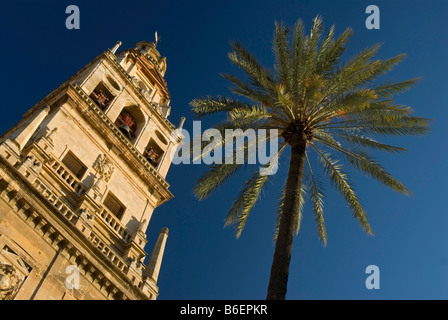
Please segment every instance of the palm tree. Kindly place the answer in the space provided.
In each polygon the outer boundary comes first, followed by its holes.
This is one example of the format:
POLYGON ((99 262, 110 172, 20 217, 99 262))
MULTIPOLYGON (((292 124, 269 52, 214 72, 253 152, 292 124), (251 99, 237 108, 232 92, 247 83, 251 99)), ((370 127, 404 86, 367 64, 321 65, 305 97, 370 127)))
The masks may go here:
MULTIPOLYGON (((215 142, 215 146, 226 141, 225 129, 233 128, 278 129, 280 139, 278 151, 273 158, 277 161, 287 146, 290 150, 289 171, 280 198, 275 229, 275 248, 267 295, 267 299, 285 299, 294 234, 299 230, 305 196, 309 197, 319 237, 324 246, 327 240, 324 216, 324 195, 321 184, 310 161, 311 152, 318 160, 319 166, 342 196, 365 232, 373 236, 366 213, 343 166, 347 164, 396 191, 406 195, 410 194, 407 188, 384 169, 367 151, 371 149, 395 153, 406 149, 379 142, 375 139, 375 135, 398 136, 425 134, 429 129, 429 120, 415 116, 409 107, 394 104, 392 97, 407 90, 416 83, 417 79, 402 81, 376 81, 379 77, 389 71, 405 58, 403 54, 384 60, 374 58, 380 48, 379 44, 367 48, 346 61, 341 59, 352 32, 349 28, 336 38, 334 24, 325 35, 321 17, 316 16, 309 36, 305 35, 303 22, 299 21, 295 24, 291 39, 289 30, 281 23, 276 23, 273 41, 273 49, 275 62, 274 71, 262 67, 257 59, 237 42, 231 43, 230 61, 244 71, 248 77, 247 81, 228 74, 222 76, 233 84, 231 91, 245 100, 240 100, 220 96, 199 98, 191 101, 192 111, 199 117, 218 112, 226 112, 227 118, 215 127, 223 133, 223 141, 215 142)), ((256 169, 245 183, 226 216, 226 225, 234 225, 237 238, 241 234, 249 214, 270 176, 261 174, 256 169)), ((212 164, 197 182, 194 192, 199 200, 205 199, 231 176, 247 166, 243 164, 223 164, 212 164)), ((246 143, 245 148, 247 154, 251 150, 246 143)))

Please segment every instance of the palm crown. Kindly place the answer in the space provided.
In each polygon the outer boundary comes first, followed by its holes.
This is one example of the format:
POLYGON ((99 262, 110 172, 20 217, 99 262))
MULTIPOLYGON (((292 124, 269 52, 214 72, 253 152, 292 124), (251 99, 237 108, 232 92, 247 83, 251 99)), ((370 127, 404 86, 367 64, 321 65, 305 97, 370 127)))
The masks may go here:
MULTIPOLYGON (((409 107, 395 104, 391 97, 412 87, 418 79, 402 81, 377 81, 378 77, 386 73, 404 59, 405 55, 399 55, 386 60, 374 59, 380 47, 379 43, 368 48, 346 61, 341 59, 352 32, 349 28, 336 38, 334 25, 325 35, 322 20, 319 16, 314 19, 309 37, 305 34, 303 22, 299 21, 295 24, 291 39, 289 30, 282 23, 276 23, 273 41, 273 50, 275 59, 274 72, 262 67, 255 57, 236 42, 231 44, 230 61, 244 71, 248 77, 247 81, 228 74, 222 75, 234 85, 231 90, 234 94, 244 97, 244 101, 223 97, 205 97, 191 101, 192 111, 199 117, 218 112, 227 113, 227 119, 215 127, 224 133, 227 128, 277 129, 281 138, 278 150, 274 157, 277 161, 287 146, 291 148, 289 174, 281 193, 276 228, 276 246, 270 284, 283 281, 283 289, 268 291, 268 298, 284 298, 292 243, 292 233, 299 230, 305 196, 309 197, 320 240, 325 246, 327 238, 323 214, 323 191, 309 157, 311 152, 315 153, 324 172, 339 192, 366 233, 373 234, 365 212, 343 167, 343 162, 377 180, 394 190, 404 194, 410 193, 405 186, 392 176, 368 153, 369 149, 391 152, 401 152, 403 148, 379 142, 373 137, 380 135, 419 135, 427 132, 429 120, 415 116, 409 107), (288 265, 283 267, 283 275, 275 281, 273 273, 281 273, 275 262, 288 265)), ((256 170, 245 183, 230 209, 226 219, 226 225, 234 225, 237 237, 241 234, 247 219, 269 177, 256 170)), ((245 165, 239 164, 214 164, 197 182, 194 191, 198 199, 204 199, 245 165)), ((246 151, 252 150, 246 145, 246 151)))

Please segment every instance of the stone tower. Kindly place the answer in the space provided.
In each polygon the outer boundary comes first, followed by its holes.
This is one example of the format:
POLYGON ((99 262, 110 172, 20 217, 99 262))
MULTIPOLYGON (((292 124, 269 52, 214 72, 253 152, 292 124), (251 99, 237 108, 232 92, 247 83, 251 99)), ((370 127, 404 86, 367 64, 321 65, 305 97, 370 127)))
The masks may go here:
POLYGON ((158 295, 157 281, 168 232, 167 228, 162 229, 148 262, 144 265, 147 227, 155 208, 173 197, 165 178, 171 163, 173 151, 182 143, 175 126, 167 119, 170 113, 170 97, 164 77, 167 60, 161 56, 153 42, 140 41, 135 47, 117 54, 120 42, 100 55, 24 114, 23 119, 0 137, 0 299, 122 299, 127 300, 156 299, 158 295))

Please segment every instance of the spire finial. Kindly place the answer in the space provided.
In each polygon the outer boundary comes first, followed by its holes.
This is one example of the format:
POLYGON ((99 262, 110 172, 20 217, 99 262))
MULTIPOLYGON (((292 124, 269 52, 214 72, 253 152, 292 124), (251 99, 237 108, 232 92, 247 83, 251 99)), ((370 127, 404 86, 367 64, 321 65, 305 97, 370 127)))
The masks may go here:
POLYGON ((121 41, 117 41, 115 45, 111 50, 111 51, 114 55, 118 49, 121 45, 122 43, 121 41))
POLYGON ((148 261, 145 269, 143 273, 144 277, 150 278, 156 283, 157 283, 163 256, 168 235, 168 228, 164 227, 159 234, 159 236, 152 252, 148 261))
POLYGON ((155 45, 156 47, 159 41, 160 41, 161 37, 158 36, 158 32, 156 30, 155 33, 155 45))

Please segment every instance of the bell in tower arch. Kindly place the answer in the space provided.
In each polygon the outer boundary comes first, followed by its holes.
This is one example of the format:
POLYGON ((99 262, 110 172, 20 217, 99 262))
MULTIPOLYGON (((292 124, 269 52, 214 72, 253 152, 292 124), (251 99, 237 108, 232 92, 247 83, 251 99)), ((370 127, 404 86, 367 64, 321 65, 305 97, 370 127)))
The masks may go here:
POLYGON ((121 132, 130 140, 131 140, 132 136, 131 131, 128 125, 124 124, 122 124, 118 127, 121 132))

